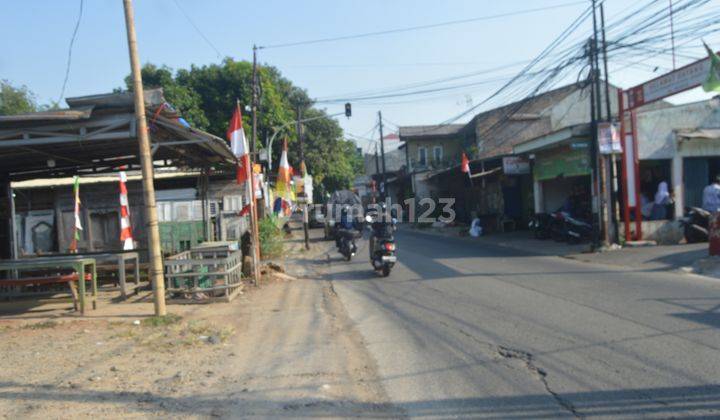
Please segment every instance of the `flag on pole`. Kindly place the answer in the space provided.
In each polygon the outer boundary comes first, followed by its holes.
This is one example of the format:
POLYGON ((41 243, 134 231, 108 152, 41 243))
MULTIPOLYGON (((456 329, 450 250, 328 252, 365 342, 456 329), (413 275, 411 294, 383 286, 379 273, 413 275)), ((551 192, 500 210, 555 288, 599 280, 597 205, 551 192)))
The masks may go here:
POLYGON ((236 169, 237 184, 241 184, 247 180, 248 168, 250 164, 248 142, 244 132, 240 108, 238 104, 231 118, 226 135, 231 145, 231 149, 233 153, 238 159, 238 166, 236 169))
POLYGON ((461 172, 466 173, 471 177, 471 173, 470 169, 469 160, 464 152, 462 153, 461 164, 461 172))
POLYGON ((705 81, 702 86, 705 92, 720 92, 720 58, 707 44, 703 42, 703 46, 704 45, 709 55, 710 61, 710 70, 706 80, 705 81))
POLYGON ((287 138, 284 138, 283 147, 280 160, 278 176, 276 184, 276 190, 278 195, 286 199, 290 199, 292 192, 290 183, 293 171, 289 164, 287 156, 287 138))
POLYGON ((121 229, 120 236, 120 240, 123 244, 123 250, 134 250, 134 245, 129 214, 129 206, 127 194, 127 186, 126 188, 127 177, 124 171, 119 171, 120 203, 120 208, 121 218, 120 225, 121 229))
POLYGON ((78 248, 78 242, 80 239, 80 233, 83 229, 81 222, 80 213, 80 199, 79 194, 80 180, 79 176, 74 176, 73 184, 74 206, 74 220, 73 235, 73 239, 70 245, 70 252, 77 252, 78 248))

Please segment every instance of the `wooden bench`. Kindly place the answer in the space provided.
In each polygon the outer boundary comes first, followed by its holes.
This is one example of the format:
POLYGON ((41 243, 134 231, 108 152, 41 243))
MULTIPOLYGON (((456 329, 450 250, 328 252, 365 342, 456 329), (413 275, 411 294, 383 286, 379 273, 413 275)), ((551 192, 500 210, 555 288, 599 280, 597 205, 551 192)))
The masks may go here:
MULTIPOLYGON (((0 279, 0 286, 9 286, 20 287, 36 285, 59 284, 67 283, 71 292, 73 301, 73 306, 76 311, 78 310, 78 300, 77 283, 79 279, 79 273, 72 273, 62 274, 12 279, 0 279)), ((85 281, 92 281, 92 275, 89 273, 85 273, 85 281)))
MULTIPOLYGON (((61 283, 69 284, 75 306, 84 316, 86 308, 86 282, 90 280, 92 309, 97 309, 97 286, 96 259, 79 255, 73 256, 58 256, 38 257, 9 260, 0 260, 0 272, 4 272, 3 278, 8 278, 5 282, 0 281, 0 288, 4 285, 11 286, 24 286, 36 284, 61 283), (77 289, 72 288, 77 284, 77 289), (49 273, 44 275, 37 273, 49 273)), ((0 297, 12 295, 0 291, 0 297)))

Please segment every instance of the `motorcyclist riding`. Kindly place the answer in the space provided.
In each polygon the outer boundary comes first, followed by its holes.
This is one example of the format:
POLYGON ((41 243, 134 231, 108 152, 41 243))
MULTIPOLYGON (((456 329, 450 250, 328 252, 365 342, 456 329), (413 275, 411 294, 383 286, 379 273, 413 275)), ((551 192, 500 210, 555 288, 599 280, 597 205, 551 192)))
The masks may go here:
POLYGON ((358 235, 358 224, 352 217, 349 206, 344 206, 341 210, 339 222, 336 226, 336 246, 341 253, 347 254, 346 258, 352 257, 356 251, 355 239, 358 235), (347 249, 343 249, 343 245, 347 245, 347 249))

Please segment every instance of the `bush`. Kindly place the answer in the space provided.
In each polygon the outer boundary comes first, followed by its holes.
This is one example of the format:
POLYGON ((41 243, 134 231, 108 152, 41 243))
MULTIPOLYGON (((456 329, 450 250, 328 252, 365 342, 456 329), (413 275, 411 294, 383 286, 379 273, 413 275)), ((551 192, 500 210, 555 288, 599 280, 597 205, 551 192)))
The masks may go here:
POLYGON ((261 259, 267 259, 277 257, 283 253, 283 234, 282 229, 278 227, 279 222, 278 217, 271 215, 260 220, 258 224, 261 259))

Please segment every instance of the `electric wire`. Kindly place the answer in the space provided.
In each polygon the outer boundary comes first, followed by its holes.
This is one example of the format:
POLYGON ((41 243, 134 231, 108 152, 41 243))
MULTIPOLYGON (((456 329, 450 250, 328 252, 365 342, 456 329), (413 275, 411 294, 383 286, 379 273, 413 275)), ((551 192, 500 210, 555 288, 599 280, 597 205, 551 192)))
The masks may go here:
POLYGON ((82 19, 84 6, 84 0, 80 0, 79 7, 79 11, 70 41, 68 52, 66 68, 65 72, 64 79, 59 97, 57 103, 59 104, 64 97, 69 77, 72 60, 72 54, 74 45, 78 32, 80 24, 82 19))

